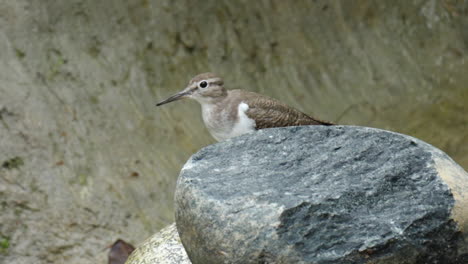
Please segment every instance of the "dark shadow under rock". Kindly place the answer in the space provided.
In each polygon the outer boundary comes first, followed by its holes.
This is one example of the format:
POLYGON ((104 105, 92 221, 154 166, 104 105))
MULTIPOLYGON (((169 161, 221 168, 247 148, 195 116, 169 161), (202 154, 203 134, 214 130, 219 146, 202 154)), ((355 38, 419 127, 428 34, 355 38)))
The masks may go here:
POLYGON ((128 256, 135 250, 134 246, 124 241, 124 240, 119 239, 113 243, 110 247, 110 249, 108 253, 108 264, 121 264, 125 263, 128 258, 128 256))

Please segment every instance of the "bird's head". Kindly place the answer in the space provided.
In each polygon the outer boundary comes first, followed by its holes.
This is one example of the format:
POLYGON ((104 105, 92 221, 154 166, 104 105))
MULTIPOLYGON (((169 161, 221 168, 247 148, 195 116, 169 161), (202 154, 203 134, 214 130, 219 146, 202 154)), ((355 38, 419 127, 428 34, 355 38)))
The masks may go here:
POLYGON ((219 77, 213 73, 202 73, 192 78, 186 88, 178 93, 156 104, 158 106, 181 99, 186 98, 190 98, 195 100, 201 103, 211 103, 227 95, 227 91, 224 87, 223 79, 219 77))

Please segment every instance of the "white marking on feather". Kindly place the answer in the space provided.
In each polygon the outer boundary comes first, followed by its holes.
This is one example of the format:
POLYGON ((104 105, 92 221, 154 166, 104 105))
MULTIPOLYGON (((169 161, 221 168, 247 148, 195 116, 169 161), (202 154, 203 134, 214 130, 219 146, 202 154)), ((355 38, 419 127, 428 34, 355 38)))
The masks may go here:
POLYGON ((246 103, 242 102, 241 102, 238 107, 238 122, 236 122, 230 134, 230 137, 233 137, 241 135, 255 130, 255 126, 256 126, 255 120, 254 120, 250 118, 246 115, 246 111, 250 108, 249 107, 246 103))
POLYGON ((250 108, 245 102, 241 102, 237 109, 238 119, 234 123, 228 119, 228 114, 226 109, 217 116, 219 118, 214 118, 215 110, 211 104, 202 104, 202 115, 204 122, 210 133, 217 141, 221 141, 237 136, 250 132, 255 130, 256 125, 255 120, 249 118, 246 114, 246 111, 250 108))

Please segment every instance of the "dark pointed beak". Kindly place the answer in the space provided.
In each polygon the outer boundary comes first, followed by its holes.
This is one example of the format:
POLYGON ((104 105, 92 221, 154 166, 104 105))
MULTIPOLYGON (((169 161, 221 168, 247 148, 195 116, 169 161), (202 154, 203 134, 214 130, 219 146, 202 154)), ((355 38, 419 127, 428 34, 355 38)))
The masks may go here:
POLYGON ((155 105, 157 106, 161 106, 161 105, 169 103, 183 98, 191 93, 191 91, 185 90, 182 91, 160 102, 155 105))

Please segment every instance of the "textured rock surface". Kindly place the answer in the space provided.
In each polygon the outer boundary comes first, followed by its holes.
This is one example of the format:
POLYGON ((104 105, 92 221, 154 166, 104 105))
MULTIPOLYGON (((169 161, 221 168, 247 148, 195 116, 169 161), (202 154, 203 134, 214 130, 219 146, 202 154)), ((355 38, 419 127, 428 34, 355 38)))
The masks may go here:
POLYGON ((265 130, 204 148, 188 161, 181 172, 176 191, 176 221, 181 239, 193 263, 409 263, 462 263, 467 260, 468 249, 466 244, 468 221, 468 174, 441 151, 417 139, 399 134, 370 128, 369 127, 300 127, 265 130))
POLYGON ((175 224, 172 224, 151 237, 138 246, 136 250, 131 254, 126 263, 127 264, 189 264, 191 263, 181 243, 175 224))

